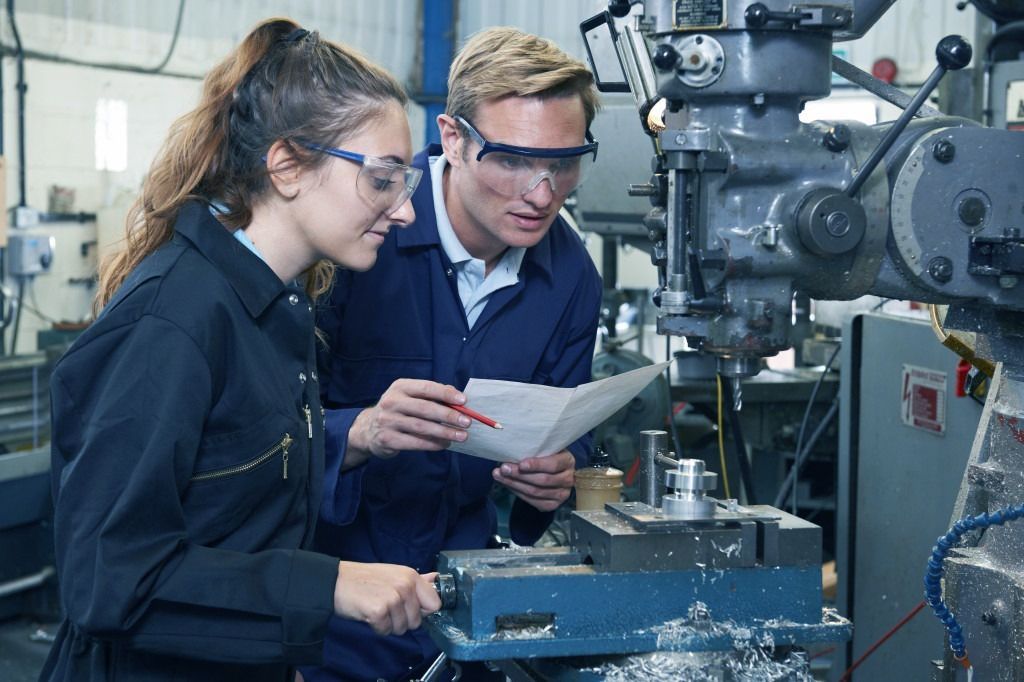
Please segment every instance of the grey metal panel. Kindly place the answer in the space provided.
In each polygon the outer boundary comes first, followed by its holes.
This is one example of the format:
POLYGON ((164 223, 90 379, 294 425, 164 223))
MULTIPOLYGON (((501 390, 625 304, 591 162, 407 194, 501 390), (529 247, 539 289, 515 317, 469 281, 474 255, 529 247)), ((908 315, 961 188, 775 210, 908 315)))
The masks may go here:
MULTIPOLYGON (((922 583, 926 562, 936 537, 945 532, 982 408, 969 398, 955 398, 956 355, 939 344, 927 322, 877 314, 864 314, 844 328, 844 351, 860 356, 845 358, 842 382, 844 408, 841 413, 839 549, 837 558, 841 596, 852 574, 853 604, 840 603, 840 611, 854 621, 853 658, 858 657, 924 598, 922 583), (947 373, 946 434, 939 436, 904 425, 900 416, 902 367, 905 363, 947 373), (852 533, 852 560, 846 541, 852 533)), ((930 660, 941 656, 943 639, 942 625, 925 609, 857 670, 859 679, 898 680, 930 680, 930 660)), ((840 674, 845 665, 836 665, 840 674)))

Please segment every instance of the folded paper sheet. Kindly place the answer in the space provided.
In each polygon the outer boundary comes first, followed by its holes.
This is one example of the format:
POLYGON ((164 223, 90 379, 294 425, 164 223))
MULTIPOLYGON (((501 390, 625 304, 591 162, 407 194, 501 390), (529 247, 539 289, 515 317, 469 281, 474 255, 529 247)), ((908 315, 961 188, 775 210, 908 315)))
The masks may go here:
POLYGON ((572 388, 564 388, 497 380, 471 379, 464 391, 467 406, 501 423, 503 430, 493 429, 475 421, 470 429, 467 441, 450 445, 451 450, 497 461, 517 462, 530 457, 557 453, 611 416, 641 392, 670 362, 664 362, 572 388))

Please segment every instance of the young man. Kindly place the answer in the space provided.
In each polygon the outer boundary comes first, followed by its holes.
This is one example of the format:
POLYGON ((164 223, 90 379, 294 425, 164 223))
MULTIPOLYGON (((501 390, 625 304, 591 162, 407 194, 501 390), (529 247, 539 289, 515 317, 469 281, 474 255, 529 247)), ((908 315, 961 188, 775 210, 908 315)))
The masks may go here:
MULTIPOLYGON (((571 490, 575 468, 586 461, 590 441, 586 436, 559 453, 542 452, 518 464, 501 464, 445 450, 452 441, 462 441, 483 427, 447 406, 465 400, 459 391, 472 376, 568 387, 589 381, 602 288, 599 276, 579 238, 557 214, 569 193, 581 183, 598 150, 587 132, 599 104, 590 71, 548 41, 507 27, 477 33, 464 47, 451 66, 447 111, 437 119, 442 141, 419 154, 414 162, 428 178, 412 198, 418 219, 411 227, 388 236, 370 273, 342 272, 318 324, 329 338, 321 367, 321 389, 326 410, 328 462, 317 549, 353 561, 393 562, 430 572, 441 549, 485 548, 496 529, 495 508, 488 495, 495 481, 516 494, 509 525, 513 542, 535 543, 571 490)), ((419 674, 438 651, 422 628, 403 637, 378 638, 368 627, 334 618, 326 644, 324 668, 303 671, 307 682, 344 679, 407 679, 419 674)))

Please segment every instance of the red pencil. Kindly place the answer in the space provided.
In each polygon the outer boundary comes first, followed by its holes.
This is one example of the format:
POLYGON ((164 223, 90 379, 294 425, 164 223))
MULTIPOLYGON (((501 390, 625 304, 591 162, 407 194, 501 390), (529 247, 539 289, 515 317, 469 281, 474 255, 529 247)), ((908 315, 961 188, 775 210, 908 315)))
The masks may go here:
POLYGON ((497 429, 503 429, 503 426, 498 422, 474 411, 466 407, 458 405, 453 405, 449 404, 448 406, 457 411, 490 427, 497 429))

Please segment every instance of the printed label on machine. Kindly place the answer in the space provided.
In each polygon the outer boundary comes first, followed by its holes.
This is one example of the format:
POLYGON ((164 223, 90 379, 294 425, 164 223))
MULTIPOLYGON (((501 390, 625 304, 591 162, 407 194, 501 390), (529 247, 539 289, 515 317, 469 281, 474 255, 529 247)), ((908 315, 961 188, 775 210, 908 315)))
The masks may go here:
POLYGON ((1024 130, 1024 80, 1010 82, 1007 87, 1006 113, 1007 129, 1014 130, 1024 130))
POLYGON ((674 30, 684 30, 722 28, 725 24, 725 15, 724 0, 676 0, 674 10, 674 30))
POLYGON ((904 364, 901 385, 901 415, 903 422, 909 426, 944 436, 946 425, 946 373, 921 367, 904 364))

